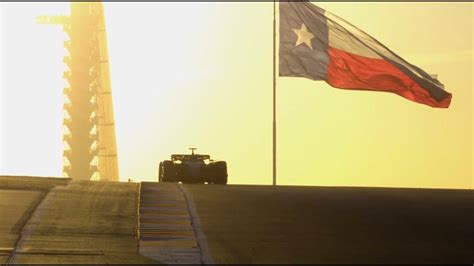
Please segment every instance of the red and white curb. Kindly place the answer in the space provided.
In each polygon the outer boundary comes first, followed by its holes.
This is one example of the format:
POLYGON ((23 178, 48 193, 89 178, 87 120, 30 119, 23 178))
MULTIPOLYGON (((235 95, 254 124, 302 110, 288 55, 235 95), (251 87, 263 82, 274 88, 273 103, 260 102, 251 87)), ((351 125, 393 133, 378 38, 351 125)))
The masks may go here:
POLYGON ((185 196, 178 184, 172 183, 162 183, 142 182, 140 188, 139 211, 139 226, 138 230, 139 240, 139 253, 145 256, 166 264, 193 264, 210 263, 203 261, 200 247, 193 226, 193 221, 189 212, 185 196))

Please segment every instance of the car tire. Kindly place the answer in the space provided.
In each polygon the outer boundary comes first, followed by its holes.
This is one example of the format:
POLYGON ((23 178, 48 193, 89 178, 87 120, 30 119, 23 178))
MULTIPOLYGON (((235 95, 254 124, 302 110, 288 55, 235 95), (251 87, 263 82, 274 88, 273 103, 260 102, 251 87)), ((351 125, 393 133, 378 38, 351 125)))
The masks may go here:
POLYGON ((213 166, 214 168, 214 174, 215 174, 213 183, 216 184, 226 185, 228 181, 227 165, 225 161, 218 161, 220 162, 215 162, 213 166))
POLYGON ((159 163, 158 178, 158 182, 162 182, 163 174, 162 167, 163 163, 161 162, 159 163))
POLYGON ((174 165, 172 161, 167 161, 169 160, 162 162, 162 182, 176 182, 176 173, 174 165))

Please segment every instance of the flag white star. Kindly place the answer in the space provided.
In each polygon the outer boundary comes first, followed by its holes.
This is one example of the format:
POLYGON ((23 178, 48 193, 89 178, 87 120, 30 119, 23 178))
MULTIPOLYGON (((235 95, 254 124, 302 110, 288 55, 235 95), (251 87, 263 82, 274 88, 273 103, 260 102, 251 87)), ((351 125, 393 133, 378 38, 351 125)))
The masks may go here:
POLYGON ((314 37, 314 35, 306 29, 308 28, 306 26, 303 22, 302 25, 300 29, 291 29, 294 31, 298 38, 296 42, 295 47, 303 43, 304 43, 311 49, 313 49, 311 43, 311 41, 314 37))

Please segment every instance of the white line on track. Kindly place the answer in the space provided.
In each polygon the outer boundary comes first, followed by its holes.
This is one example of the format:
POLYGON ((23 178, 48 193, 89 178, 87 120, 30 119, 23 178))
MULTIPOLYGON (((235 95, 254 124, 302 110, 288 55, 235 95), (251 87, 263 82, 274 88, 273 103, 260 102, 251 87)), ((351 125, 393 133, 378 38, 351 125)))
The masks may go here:
POLYGON ((181 183, 179 186, 184 195, 191 218, 194 230, 201 252, 203 264, 215 264, 211 257, 209 249, 205 235, 202 229, 198 213, 197 212, 192 195, 186 189, 181 183))

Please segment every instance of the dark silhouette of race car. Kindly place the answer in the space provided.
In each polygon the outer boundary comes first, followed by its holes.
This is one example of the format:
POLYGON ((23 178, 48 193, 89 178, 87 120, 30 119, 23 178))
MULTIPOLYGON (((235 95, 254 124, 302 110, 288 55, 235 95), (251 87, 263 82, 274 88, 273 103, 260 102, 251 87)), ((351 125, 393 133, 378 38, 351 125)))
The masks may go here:
POLYGON ((227 165, 225 161, 215 161, 210 159, 210 155, 195 154, 194 152, 197 148, 190 148, 192 154, 175 154, 171 155, 171 160, 167 160, 160 162, 159 166, 158 177, 158 182, 171 182, 194 183, 222 184, 227 184, 227 179, 228 175, 227 170, 227 165))

